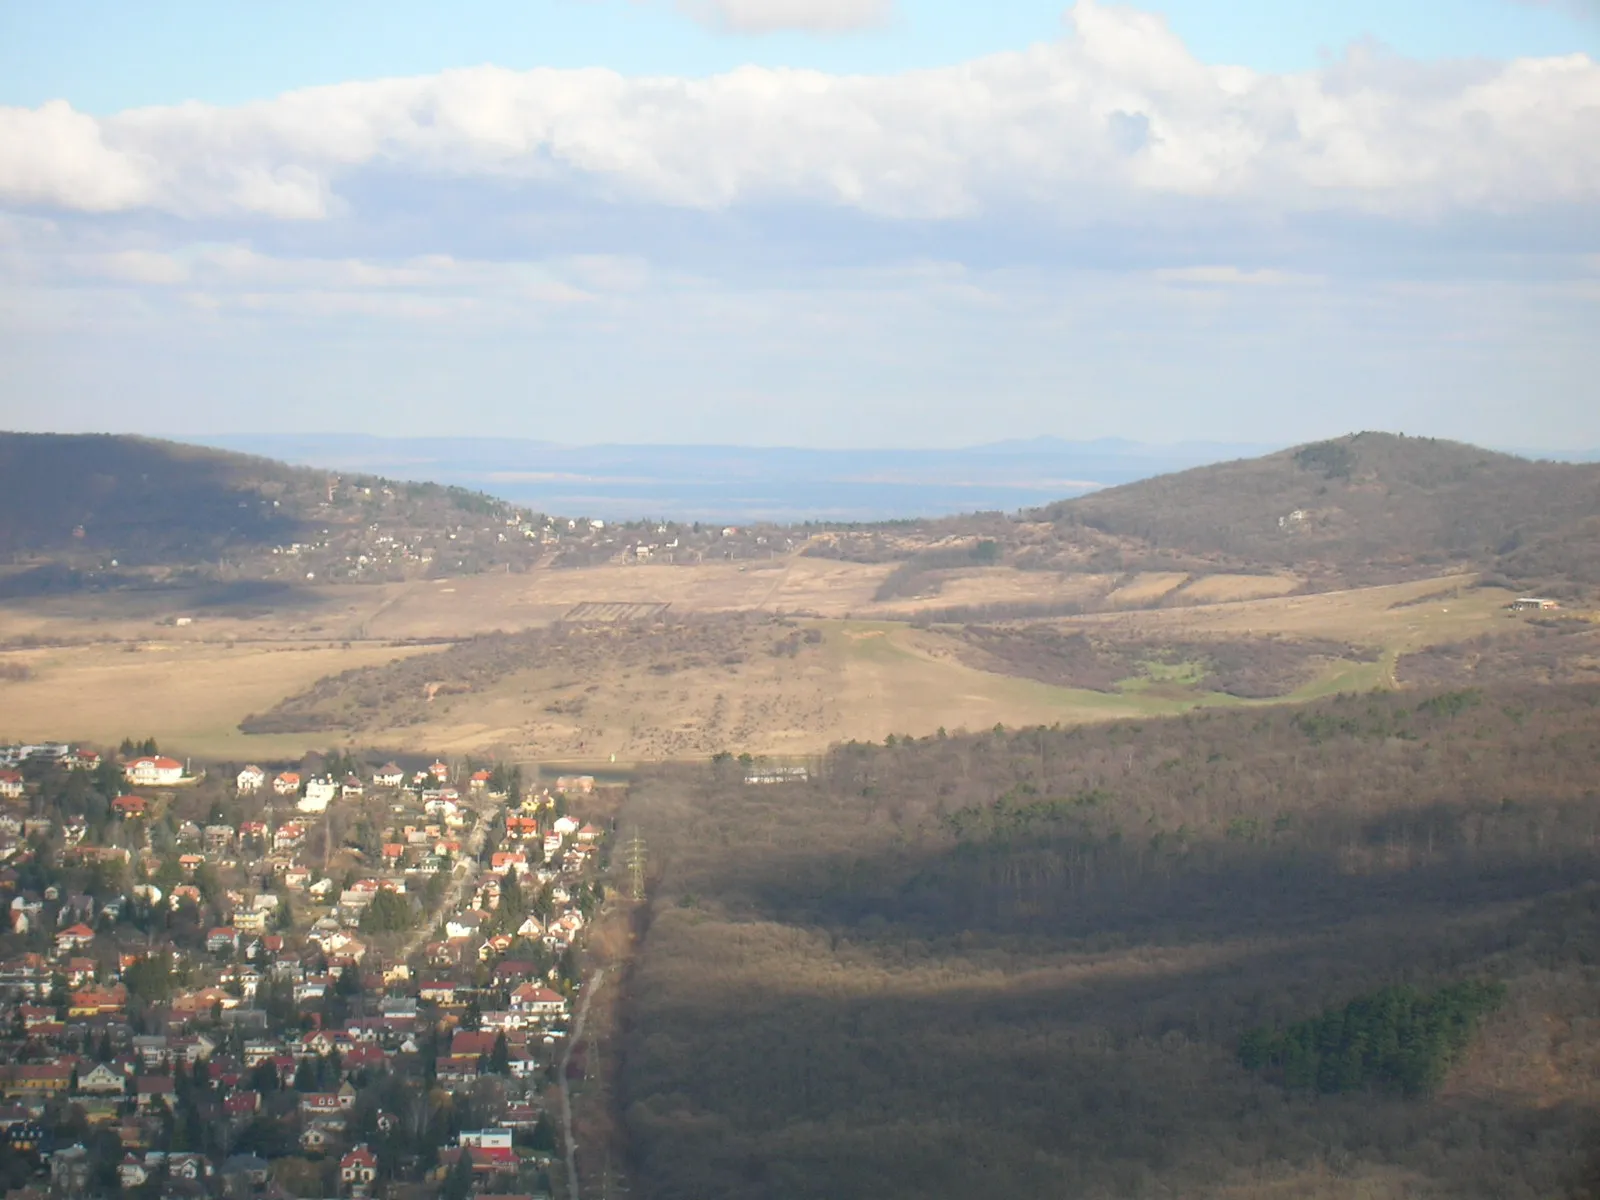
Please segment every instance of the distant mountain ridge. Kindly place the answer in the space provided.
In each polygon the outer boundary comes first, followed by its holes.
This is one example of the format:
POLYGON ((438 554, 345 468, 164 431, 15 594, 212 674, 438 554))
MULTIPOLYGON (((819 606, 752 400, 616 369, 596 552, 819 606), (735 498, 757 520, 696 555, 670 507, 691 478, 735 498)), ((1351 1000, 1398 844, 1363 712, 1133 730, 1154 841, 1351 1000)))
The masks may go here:
MULTIPOLYGON (((1565 585, 1600 584, 1600 464, 1537 462, 1460 443, 1363 432, 1281 451, 1163 474, 1030 508, 1018 520, 997 514, 860 523, 834 554, 866 562, 905 562, 925 574, 978 564, 1070 573, 1139 570, 1294 571, 1321 588, 1456 568, 1500 572, 1512 580, 1565 585), (958 548, 976 538, 993 542, 983 562, 958 548)), ((0 434, 0 475, 8 486, 0 512, 0 554, 33 574, 6 576, 5 593, 123 585, 116 572, 141 571, 144 579, 253 580, 294 587, 307 582, 370 581, 630 561, 655 524, 638 522, 648 508, 622 509, 633 524, 545 521, 534 512, 563 513, 563 506, 520 506, 497 496, 437 482, 401 482, 357 470, 296 467, 258 456, 129 436, 0 434)), ((972 515, 1001 480, 1013 487, 1064 462, 1057 447, 1008 449, 969 452, 751 451, 735 447, 666 447, 652 452, 653 488, 670 473, 687 488, 707 479, 757 492, 776 477, 828 493, 853 487, 903 499, 939 487, 967 502, 953 511, 972 515), (949 479, 953 464, 970 464, 986 452, 1002 465, 976 482, 949 479), (806 479, 823 463, 837 476, 806 479)), ((638 447, 556 448, 544 471, 492 470, 522 460, 526 446, 462 438, 433 447, 443 461, 476 460, 485 478, 577 479, 588 489, 639 466, 638 447)), ((764 544, 740 521, 751 546, 690 542, 687 521, 663 561, 691 562, 806 546, 815 529, 790 528, 764 544)), ((1105 462, 1130 472, 1138 448, 1105 447, 1105 462)), ((1091 463, 1092 449, 1074 443, 1077 465, 1091 463)), ((1060 489, 1059 479, 1033 478, 1027 487, 1060 489)), ((615 505, 632 504, 624 490, 611 491, 615 505)), ((720 537, 722 520, 704 523, 720 537)), ((392 461, 394 444, 377 448, 392 461)))

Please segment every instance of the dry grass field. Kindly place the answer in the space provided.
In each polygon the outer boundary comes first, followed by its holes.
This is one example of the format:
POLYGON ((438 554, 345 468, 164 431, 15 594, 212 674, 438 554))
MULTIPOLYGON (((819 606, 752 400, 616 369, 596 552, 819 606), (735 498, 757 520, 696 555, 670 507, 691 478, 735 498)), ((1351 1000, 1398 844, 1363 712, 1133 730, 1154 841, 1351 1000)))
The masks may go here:
MULTIPOLYGON (((976 668, 949 631, 861 617, 885 609, 870 598, 888 568, 795 557, 764 567, 721 564, 692 569, 611 567, 374 587, 321 588, 287 607, 257 613, 199 612, 188 627, 157 626, 167 616, 158 597, 118 612, 114 596, 0 609, 0 638, 98 639, 94 643, 4 650, 0 661, 28 668, 32 678, 0 683, 0 737, 112 740, 149 734, 187 753, 243 758, 295 753, 317 738, 307 734, 244 735, 237 723, 332 674, 441 648, 393 645, 401 639, 455 638, 545 626, 581 605, 668 604, 678 614, 753 611, 805 613, 798 628, 816 627, 821 639, 790 658, 753 642, 732 661, 645 667, 608 660, 602 646, 581 670, 533 664, 468 695, 443 697, 421 724, 371 727, 341 739, 369 746, 508 753, 524 760, 624 762, 704 756, 724 749, 774 755, 814 753, 842 740, 1022 725, 1070 723, 1169 713, 1240 700, 1171 683, 1117 692, 1088 691, 976 668)), ((1052 620, 1053 628, 1103 631, 1117 637, 1179 640, 1260 635, 1339 639, 1384 651, 1376 663, 1333 663, 1288 699, 1393 685, 1393 663, 1400 652, 1477 635, 1504 621, 1505 594, 1487 589, 1419 603, 1469 581, 1457 577, 1320 595, 1240 599, 1052 620)), ((1148 576, 1113 589, 1116 579, 998 571, 959 577, 926 607, 1109 594, 1127 604, 1147 604, 1182 584, 1187 592, 1236 596, 1298 585, 1292 578, 1148 576)), ((895 605, 902 618, 919 606, 895 605)))
POLYGON ((1208 603, 1259 599, 1285 595, 1298 589, 1304 583, 1299 577, 1289 574, 1253 575, 1217 574, 1195 579, 1176 592, 1176 597, 1187 603, 1208 603))
POLYGON ((238 720, 331 672, 386 662, 418 650, 374 645, 346 647, 323 644, 205 644, 174 641, 35 649, 0 654, 0 663, 27 666, 33 678, 0 683, 0 739, 79 739, 114 745, 124 737, 153 735, 176 752, 204 756, 237 757, 299 755, 308 747, 306 736, 251 738, 237 731, 238 720))

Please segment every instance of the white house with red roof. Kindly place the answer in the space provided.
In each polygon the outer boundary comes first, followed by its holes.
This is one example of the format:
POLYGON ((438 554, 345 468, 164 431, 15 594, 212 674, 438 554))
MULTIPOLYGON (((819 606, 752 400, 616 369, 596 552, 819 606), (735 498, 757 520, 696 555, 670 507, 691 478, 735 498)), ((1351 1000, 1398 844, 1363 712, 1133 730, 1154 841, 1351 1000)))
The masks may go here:
POLYGON ((124 768, 127 779, 136 786, 165 786, 180 783, 184 777, 183 764, 171 758, 160 756, 142 756, 129 761, 124 768))
POLYGON ((236 778, 236 790, 241 794, 252 794, 259 791, 266 784, 266 774, 263 769, 255 765, 247 765, 238 774, 236 778))
POLYGON ((535 1016, 552 1017, 563 1015, 566 1010, 566 1000, 560 994, 540 985, 531 982, 520 985, 510 993, 510 1005, 513 1010, 535 1016))
POLYGON ((285 771, 276 776, 273 781, 273 789, 276 795, 285 796, 297 794, 300 788, 301 778, 297 772, 285 771))
POLYGON ((378 1163, 376 1157, 364 1143, 347 1152, 340 1161, 340 1180, 353 1196, 365 1196, 377 1175, 378 1163))
POLYGON ((57 950, 62 953, 69 953, 88 948, 93 942, 96 935, 89 926, 79 923, 59 932, 55 937, 57 950))
POLYGON ((22 797, 24 790, 24 779, 20 773, 9 770, 0 770, 0 797, 14 799, 22 797))

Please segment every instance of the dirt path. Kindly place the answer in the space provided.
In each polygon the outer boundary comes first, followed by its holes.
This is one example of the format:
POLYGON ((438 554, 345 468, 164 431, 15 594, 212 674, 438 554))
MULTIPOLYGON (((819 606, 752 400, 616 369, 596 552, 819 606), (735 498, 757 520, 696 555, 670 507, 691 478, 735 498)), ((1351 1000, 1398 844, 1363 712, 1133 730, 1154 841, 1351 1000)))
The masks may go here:
POLYGON ((576 1145, 573 1139, 572 1112, 567 1071, 573 1053, 581 1038, 591 998, 604 982, 605 968, 596 971, 582 991, 573 1027, 562 1058, 559 1080, 562 1125, 569 1194, 569 1200, 580 1200, 578 1175, 576 1169, 576 1145))

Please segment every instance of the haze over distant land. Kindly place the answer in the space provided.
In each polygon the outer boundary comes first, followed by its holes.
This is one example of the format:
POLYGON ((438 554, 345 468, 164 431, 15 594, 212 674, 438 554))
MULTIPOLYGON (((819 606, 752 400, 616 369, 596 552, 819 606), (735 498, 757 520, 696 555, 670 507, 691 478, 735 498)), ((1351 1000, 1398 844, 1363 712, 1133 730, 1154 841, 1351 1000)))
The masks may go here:
POLYGON ((547 512, 621 519, 647 517, 723 521, 883 520, 980 511, 1013 511, 1183 468, 1263 453, 1274 447, 1212 443, 1148 445, 1118 439, 1072 442, 1049 437, 1007 441, 957 450, 845 450, 714 445, 618 445, 566 446, 532 440, 477 438, 384 438, 356 435, 263 434, 181 439, 219 448, 264 455, 295 464, 454 484, 479 490, 547 512))
POLYGON ((1146 0, 1145 7, 1022 0, 980 21, 945 2, 499 3, 456 30, 413 10, 410 36, 295 2, 271 19, 172 0, 183 56, 101 0, 0 18, 1 100, 0 173, 0 402, 8 427, 38 430, 292 430, 533 437, 570 444, 970 445, 1033 433, 1294 444, 1342 429, 1407 429, 1484 445, 1600 445, 1600 234, 1600 68, 1588 5, 1475 0, 1444 20, 1422 0, 1349 6, 1146 0))
MULTIPOLYGON (((714 445, 562 445, 534 440, 461 437, 412 438, 274 433, 177 438, 202 445, 265 456, 300 465, 448 483, 475 489, 546 512, 625 520, 643 517, 719 521, 889 520, 983 511, 1012 512, 1175 471, 1269 453, 1276 446, 1217 442, 1154 444, 1118 439, 1074 441, 1051 437, 1014 439, 960 449, 889 449, 833 450, 797 447, 714 445)), ((1600 452, 1520 451, 1525 457, 1577 461, 1600 460, 1600 452)))

